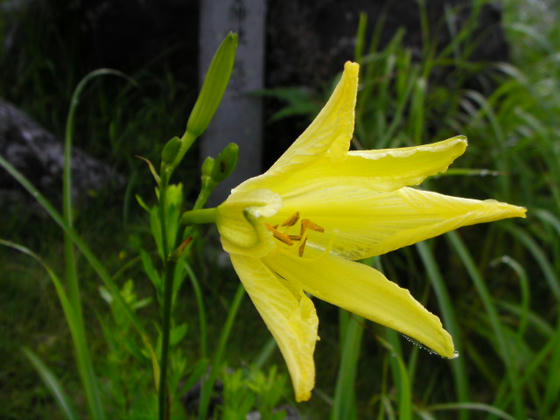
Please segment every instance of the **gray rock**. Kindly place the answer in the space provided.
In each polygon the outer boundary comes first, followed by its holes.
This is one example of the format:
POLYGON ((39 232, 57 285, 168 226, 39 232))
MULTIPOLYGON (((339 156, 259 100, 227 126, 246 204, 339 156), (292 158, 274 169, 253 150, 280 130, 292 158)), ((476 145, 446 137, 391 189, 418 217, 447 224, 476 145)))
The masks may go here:
MULTIPOLYGON (((62 190, 62 180, 64 157, 64 143, 36 122, 25 113, 11 104, 0 99, 0 154, 29 179, 40 191, 48 196, 59 196, 62 190)), ((87 193, 109 187, 122 187, 126 182, 126 178, 118 173, 107 164, 74 147, 72 151, 72 192, 73 198, 78 199, 84 197, 87 193)), ((11 201, 18 196, 19 187, 9 174, 4 171, 0 171, 0 190, 4 198, 1 202, 11 201)))

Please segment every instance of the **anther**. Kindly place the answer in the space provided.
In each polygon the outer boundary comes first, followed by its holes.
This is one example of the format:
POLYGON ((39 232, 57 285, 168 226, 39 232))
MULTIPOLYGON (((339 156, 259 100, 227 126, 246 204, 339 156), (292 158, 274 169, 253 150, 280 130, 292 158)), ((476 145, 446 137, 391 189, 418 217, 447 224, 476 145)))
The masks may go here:
POLYGON ((293 226, 299 219, 299 212, 296 212, 289 218, 282 223, 281 226, 293 226))
POLYGON ((300 235, 303 236, 303 235, 307 229, 319 232, 324 232, 324 228, 314 223, 308 219, 302 219, 301 224, 301 228, 300 235))
POLYGON ((292 245, 293 243, 289 236, 289 235, 283 233, 279 231, 274 227, 266 223, 265 222, 265 227, 272 232, 274 237, 284 243, 288 245, 292 245))

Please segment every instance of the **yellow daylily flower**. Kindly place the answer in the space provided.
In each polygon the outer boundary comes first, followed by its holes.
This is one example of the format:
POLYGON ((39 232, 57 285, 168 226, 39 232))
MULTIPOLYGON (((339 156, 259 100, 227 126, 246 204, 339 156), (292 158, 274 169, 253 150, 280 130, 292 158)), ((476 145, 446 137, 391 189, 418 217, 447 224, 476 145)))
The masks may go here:
POLYGON ((416 340, 444 357, 455 357, 453 341, 439 319, 412 297, 409 291, 388 280, 382 273, 369 266, 354 261, 394 250, 463 226, 513 217, 525 217, 526 209, 493 200, 482 201, 448 196, 408 187, 420 183, 428 176, 442 172, 466 150, 467 140, 462 136, 422 146, 380 150, 348 151, 353 132, 359 65, 347 61, 341 79, 324 108, 306 130, 265 174, 247 180, 231 191, 231 195, 216 210, 216 222, 224 250, 230 254, 233 265, 254 304, 274 337, 288 366, 297 401, 309 400, 315 380, 314 350, 317 339, 318 320, 314 306, 307 293, 373 321, 390 327, 416 340))

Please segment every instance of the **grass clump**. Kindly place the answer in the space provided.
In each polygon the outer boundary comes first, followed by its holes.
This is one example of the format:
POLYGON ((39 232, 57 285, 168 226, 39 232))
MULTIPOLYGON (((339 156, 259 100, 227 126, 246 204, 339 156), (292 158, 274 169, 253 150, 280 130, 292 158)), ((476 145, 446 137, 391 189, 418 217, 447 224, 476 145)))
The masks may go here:
MULTIPOLYGON (((453 10, 449 10, 441 26, 454 35, 449 45, 438 45, 437 32, 429 29, 421 1, 418 14, 424 33, 420 57, 404 45, 401 29, 385 47, 378 44, 382 23, 377 22, 371 39, 366 39, 367 18, 363 16, 359 24, 355 59, 363 66, 356 115, 355 148, 378 148, 414 145, 461 133, 470 138, 469 153, 444 176, 427 181, 448 194, 477 197, 489 196, 528 207, 530 217, 524 222, 505 221, 489 226, 469 228, 369 261, 406 286, 440 317, 454 337, 461 357, 445 363, 393 333, 321 304, 322 340, 316 356, 327 369, 318 373, 316 398, 298 409, 306 418, 431 418, 443 416, 466 418, 559 418, 560 321, 558 312, 560 263, 555 257, 560 250, 559 134, 560 30, 554 23, 545 24, 517 1, 504 3, 504 25, 511 47, 512 62, 474 62, 473 53, 487 34, 475 31, 482 2, 474 2, 470 17, 462 27, 454 27, 453 10)), ((181 83, 169 68, 156 73, 157 59, 131 75, 137 86, 103 78, 87 89, 76 122, 77 144, 129 175, 126 191, 118 201, 102 193, 74 215, 73 225, 103 262, 106 278, 103 287, 84 257, 76 256, 81 278, 84 321, 106 414, 111 418, 153 418, 157 412, 158 360, 162 342, 160 326, 146 321, 160 315, 161 266, 149 235, 148 218, 133 197, 152 194, 153 180, 143 163, 132 156, 138 153, 155 163, 166 138, 184 128, 185 112, 194 102, 194 88, 181 83), (154 339, 147 346, 134 320, 154 339), (117 294, 126 305, 118 306, 117 294)), ((199 386, 199 395, 170 415, 174 418, 193 418, 195 412, 218 418, 236 418, 257 409, 271 418, 284 418, 277 406, 290 401, 285 371, 265 368, 265 360, 281 361, 265 329, 242 292, 230 267, 223 264, 214 231, 195 232, 194 246, 178 272, 175 311, 171 319, 170 356, 172 395, 177 401, 199 386)), ((1 355, 12 364, 2 368, 2 383, 9 384, 3 395, 2 418, 40 418, 57 411, 46 387, 39 384, 29 361, 19 350, 24 344, 40 357, 67 391, 79 387, 81 377, 72 366, 72 337, 65 326, 63 309, 56 302, 57 293, 44 270, 11 252, 2 254, 3 278, 1 355)), ((70 60, 48 59, 29 42, 31 65, 16 84, 6 76, 0 91, 62 137, 66 108, 78 76, 70 60)), ((53 273, 64 271, 59 229, 45 227, 41 216, 30 216, 25 225, 14 218, 3 221, 2 230, 13 240, 37 250, 53 273)), ((313 116, 322 100, 305 90, 283 88, 265 92, 289 103, 273 120, 275 124, 295 115, 313 116)), ((188 201, 194 202, 198 165, 193 157, 179 174, 188 201)), ((86 393, 68 393, 71 408, 81 414, 88 412, 86 393)), ((29 40, 37 39, 30 26, 29 40)))

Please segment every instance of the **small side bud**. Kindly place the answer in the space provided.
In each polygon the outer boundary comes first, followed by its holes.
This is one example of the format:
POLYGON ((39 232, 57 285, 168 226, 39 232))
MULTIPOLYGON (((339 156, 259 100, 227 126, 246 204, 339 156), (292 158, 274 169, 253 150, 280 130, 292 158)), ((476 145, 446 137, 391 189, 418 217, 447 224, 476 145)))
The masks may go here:
POLYGON ((198 137, 205 131, 214 115, 220 103, 230 78, 233 67, 237 45, 237 34, 230 32, 226 37, 219 47, 212 60, 207 73, 197 100, 187 122, 187 131, 198 137))
POLYGON ((213 172, 215 165, 215 160, 211 157, 207 157, 204 161, 202 165, 201 172, 201 181, 203 189, 212 190, 215 188, 216 184, 212 177, 213 172))
POLYGON ((204 161, 202 165, 201 171, 202 177, 210 177, 212 176, 212 172, 215 165, 215 159, 211 157, 207 157, 204 161))
POLYGON ((236 166, 238 158, 239 148, 236 143, 229 143, 220 153, 216 159, 213 169, 212 174, 212 178, 217 182, 221 182, 231 175, 236 166))

